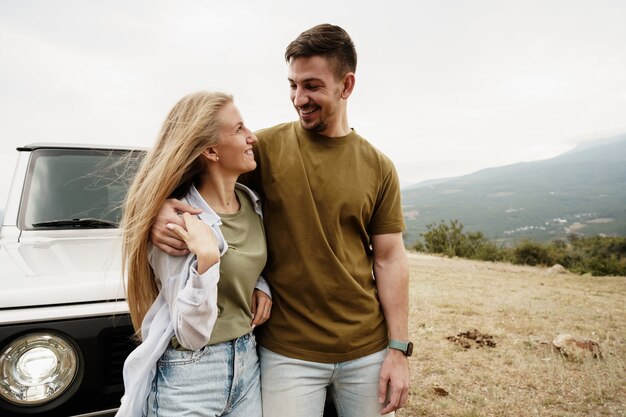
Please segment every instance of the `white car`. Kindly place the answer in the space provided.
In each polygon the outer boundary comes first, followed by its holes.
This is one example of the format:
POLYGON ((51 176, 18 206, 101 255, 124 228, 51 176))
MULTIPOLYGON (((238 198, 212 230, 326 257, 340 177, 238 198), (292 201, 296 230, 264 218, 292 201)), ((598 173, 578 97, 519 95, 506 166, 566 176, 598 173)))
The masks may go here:
POLYGON ((134 347, 133 330, 128 313, 120 264, 120 245, 118 225, 127 188, 145 151, 135 148, 50 144, 36 144, 18 148, 19 155, 0 231, 0 416, 97 416, 114 414, 123 393, 122 370, 124 359, 134 347))

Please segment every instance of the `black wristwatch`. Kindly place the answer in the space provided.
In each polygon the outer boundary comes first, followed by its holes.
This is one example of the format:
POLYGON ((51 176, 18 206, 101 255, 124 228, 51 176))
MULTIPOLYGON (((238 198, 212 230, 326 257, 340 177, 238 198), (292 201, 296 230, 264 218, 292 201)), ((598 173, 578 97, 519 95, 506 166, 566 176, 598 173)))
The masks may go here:
POLYGON ((399 350, 403 352, 405 356, 409 357, 412 355, 413 347, 413 343, 409 341, 390 340, 389 343, 389 348, 399 350))

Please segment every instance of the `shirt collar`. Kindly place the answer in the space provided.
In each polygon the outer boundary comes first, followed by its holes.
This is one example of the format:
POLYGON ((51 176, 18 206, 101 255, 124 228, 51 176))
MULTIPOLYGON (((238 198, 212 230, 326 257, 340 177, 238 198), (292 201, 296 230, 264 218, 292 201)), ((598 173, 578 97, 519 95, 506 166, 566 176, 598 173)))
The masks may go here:
MULTIPOLYGON (((189 191, 185 197, 187 203, 204 211, 198 216, 205 222, 212 225, 217 224, 221 224, 221 219, 217 213, 210 207, 193 184, 192 184, 189 191)), ((254 207, 255 212, 261 216, 262 216, 260 198, 254 191, 242 184, 236 182, 235 187, 246 192, 249 195, 254 207)))
POLYGON ((201 195, 194 185, 191 185, 189 191, 185 197, 187 203, 203 211, 199 216, 201 220, 211 225, 217 224, 221 224, 221 220, 219 216, 207 203, 201 195))
POLYGON ((238 183, 235 183, 235 188, 245 191, 249 196, 251 201, 252 201, 254 209, 257 214, 262 217, 262 209, 261 205, 260 198, 256 193, 246 186, 242 184, 238 183))

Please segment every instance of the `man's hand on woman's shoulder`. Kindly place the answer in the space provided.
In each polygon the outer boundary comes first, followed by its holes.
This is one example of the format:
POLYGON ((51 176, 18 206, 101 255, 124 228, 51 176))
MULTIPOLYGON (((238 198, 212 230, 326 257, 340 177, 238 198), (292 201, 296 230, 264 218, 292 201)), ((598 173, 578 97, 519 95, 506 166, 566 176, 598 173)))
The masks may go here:
POLYGON ((150 241, 161 250, 166 253, 173 256, 181 256, 186 255, 190 252, 185 242, 172 229, 172 225, 177 225, 184 228, 185 224, 181 216, 182 213, 199 214, 203 211, 176 199, 167 199, 161 208, 154 222, 150 231, 150 241))

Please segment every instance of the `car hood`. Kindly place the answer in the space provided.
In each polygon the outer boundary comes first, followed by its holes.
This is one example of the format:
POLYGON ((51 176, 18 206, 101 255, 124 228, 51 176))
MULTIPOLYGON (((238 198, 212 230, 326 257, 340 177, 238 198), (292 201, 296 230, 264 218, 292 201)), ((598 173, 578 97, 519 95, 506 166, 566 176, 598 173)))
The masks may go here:
POLYGON ((117 237, 105 237, 103 238, 78 238, 49 239, 43 242, 3 244, 0 248, 0 308, 10 308, 77 303, 85 303, 124 299, 124 285, 121 272, 121 240, 117 237))

